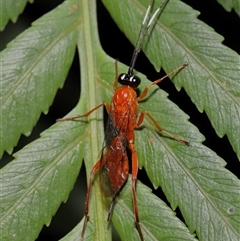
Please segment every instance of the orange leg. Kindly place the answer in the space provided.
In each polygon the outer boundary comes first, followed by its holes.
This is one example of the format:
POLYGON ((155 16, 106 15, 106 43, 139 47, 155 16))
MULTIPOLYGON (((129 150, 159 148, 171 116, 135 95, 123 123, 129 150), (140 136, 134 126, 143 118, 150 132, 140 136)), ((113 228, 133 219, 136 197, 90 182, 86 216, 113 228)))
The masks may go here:
POLYGON ((117 89, 118 79, 118 64, 117 66, 118 60, 116 60, 115 63, 115 79, 113 87, 114 91, 117 89))
POLYGON ((144 117, 146 114, 157 128, 159 132, 163 133, 170 138, 182 143, 183 143, 187 145, 191 144, 186 140, 182 138, 179 138, 164 130, 162 128, 152 116, 146 111, 142 111, 139 117, 136 128, 138 128, 142 123, 144 119, 144 117))
POLYGON ((91 192, 93 181, 94 176, 97 171, 105 164, 106 160, 103 155, 103 158, 97 161, 97 162, 92 169, 90 173, 90 177, 88 187, 86 198, 85 205, 85 207, 84 222, 81 234, 80 241, 82 241, 83 240, 85 231, 89 217, 89 204, 91 192))
POLYGON ((130 152, 131 150, 132 158, 132 195, 133 203, 134 217, 136 225, 141 241, 145 241, 144 240, 142 232, 140 225, 139 217, 138 212, 137 202, 136 195, 136 182, 138 170, 138 159, 135 147, 136 146, 132 143, 130 143, 129 146, 130 152))
POLYGON ((138 102, 142 100, 147 95, 148 91, 148 90, 151 86, 159 84, 160 82, 169 76, 178 72, 187 66, 188 66, 188 63, 184 63, 184 64, 174 70, 166 75, 160 79, 157 80, 153 82, 147 86, 145 88, 141 94, 137 99, 138 102))
POLYGON ((91 110, 86 113, 82 115, 72 116, 74 117, 60 118, 56 120, 59 121, 70 121, 84 117, 87 117, 88 116, 93 112, 99 108, 103 106, 105 106, 105 107, 109 113, 110 109, 110 105, 109 104, 104 102, 104 103, 101 104, 97 106, 91 110))

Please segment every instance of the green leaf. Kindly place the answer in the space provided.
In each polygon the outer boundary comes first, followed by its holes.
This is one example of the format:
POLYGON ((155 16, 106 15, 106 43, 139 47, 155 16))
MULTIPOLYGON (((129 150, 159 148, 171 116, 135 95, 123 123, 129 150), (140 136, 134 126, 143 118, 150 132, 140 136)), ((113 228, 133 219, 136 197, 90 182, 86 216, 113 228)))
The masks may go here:
MULTIPOLYGON (((174 211, 178 206, 191 233, 196 232, 199 240, 225 240, 229 238, 232 240, 238 240, 240 236, 239 229, 239 223, 240 221, 238 204, 240 200, 239 191, 240 182, 234 175, 224 168, 225 162, 213 152, 203 145, 199 143, 200 138, 197 140, 198 133, 189 123, 184 120, 184 116, 176 106, 168 100, 161 97, 161 93, 159 94, 155 92, 144 104, 144 109, 147 109, 162 126, 177 136, 181 136, 190 141, 190 146, 185 146, 168 139, 161 136, 155 131, 148 128, 140 131, 136 131, 136 143, 140 166, 144 167, 151 181, 155 187, 161 186, 174 211), (230 208, 234 210, 234 215, 227 212, 230 208), (159 113, 155 112, 157 108, 159 113)), ((147 128, 150 124, 149 121, 146 124, 147 128)), ((156 92, 163 92, 159 90, 156 92)))
MULTIPOLYGON (((162 201, 154 195, 152 194, 150 189, 138 182, 137 185, 137 189, 138 193, 137 197, 139 212, 141 222, 141 226, 145 240, 151 241, 160 240, 196 240, 193 235, 191 235, 187 227, 176 217, 174 212, 162 201)), ((132 231, 135 227, 134 222, 134 218, 132 210, 131 183, 131 176, 129 176, 128 182, 117 199, 117 204, 114 210, 113 217, 113 223, 121 238, 121 240, 134 240, 139 241, 139 236, 137 230, 132 231)))
MULTIPOLYGON (((188 122, 188 116, 167 99, 167 94, 156 87, 152 87, 146 99, 140 102, 140 110, 147 110, 165 130, 190 141, 190 147, 176 142, 157 132, 155 127, 149 119, 145 117, 144 124, 135 132, 137 137, 135 141, 140 167, 144 167, 155 187, 161 186, 173 210, 179 208, 185 220, 186 225, 179 221, 171 210, 138 182, 137 187, 137 198, 140 222, 146 240, 174 239, 179 240, 192 240, 195 231, 199 240, 239 240, 240 236, 239 229, 240 218, 239 205, 239 181, 234 175, 224 168, 225 162, 214 153, 200 143, 205 139, 192 124, 188 122)), ((87 118, 72 122, 57 123, 43 133, 40 138, 15 154, 15 160, 3 168, 0 173, 0 240, 35 240, 43 224, 49 224, 51 218, 55 213, 61 202, 67 200, 84 158, 89 179, 90 170, 97 161, 103 142, 103 134, 102 110, 95 111, 87 118)), ((81 68, 81 99, 73 112, 69 116, 86 112, 104 101, 109 103, 113 92, 113 82, 115 78, 114 60, 108 57, 102 50, 98 41, 95 2, 86 0, 79 1, 70 0, 61 5, 60 9, 55 9, 52 13, 60 11, 61 24, 63 29, 68 29, 73 41, 64 42, 66 48, 74 50, 73 43, 77 42, 79 52, 81 68)), ((163 66, 168 65, 170 71, 180 65, 186 59, 181 56, 183 52, 187 58, 191 52, 170 29, 168 25, 177 20, 185 22, 180 14, 186 11, 184 16, 190 21, 195 20, 195 12, 190 19, 190 9, 177 1, 169 0, 170 7, 167 6, 157 22, 148 43, 144 47, 147 54, 158 59, 163 66), (177 41, 169 58, 162 58, 171 50, 172 42, 168 35, 177 41), (156 40, 160 30, 160 37, 165 39, 160 50, 156 40), (177 48, 183 48, 179 53, 175 53, 177 48), (170 12, 174 8, 176 16, 170 12), (169 16, 171 21, 164 23, 169 16)), ((111 230, 106 220, 108 208, 104 208, 104 198, 99 189, 98 180, 96 175, 90 200, 90 215, 85 235, 85 240, 111 240, 111 230)), ((128 182, 117 198, 112 220, 122 240, 140 240, 134 224, 131 191, 131 175, 128 182)), ((120 2, 124 7, 120 19, 128 22, 129 34, 135 43, 146 7, 137 2, 131 2, 131 7, 124 0, 120 2), (133 19, 129 21, 130 14, 133 19)), ((194 83, 188 76, 192 76, 193 64, 173 77, 175 83, 182 83, 185 79, 190 81, 189 85, 194 83)), ((62 240, 78 240, 82 227, 81 223, 62 240)), ((47 74, 49 69, 49 61, 37 62, 35 68, 41 67, 47 74)), ((57 70, 56 75, 60 74, 62 68, 70 62, 64 63, 55 60, 57 70)), ((108 6, 118 13, 119 1, 110 1, 108 6)), ((142 80, 140 93, 149 82, 146 77, 139 73, 142 80)), ((43 30, 48 29, 56 20, 49 21, 47 17, 43 30)), ((118 72, 127 72, 127 67, 118 62, 118 72)), ((46 84, 38 86, 38 92, 45 92, 46 84)), ((24 122, 29 119, 29 114, 22 117, 24 122)), ((56 55, 60 55, 64 48, 59 48, 56 55)), ((21 109, 25 107, 26 102, 20 102, 21 109)), ((35 108, 37 113, 41 114, 42 108, 35 108)), ((56 37, 56 46, 60 38, 56 37)), ((39 52, 45 46, 41 44, 39 52)), ((6 137, 1 135, 1 142, 6 137)), ((34 56, 39 57, 37 50, 34 56)), ((192 43, 189 38, 185 41, 192 43)), ((67 32, 61 30, 62 35, 67 32)), ((24 66, 24 62, 18 61, 24 66)), ((195 68, 199 70, 197 63, 195 68)))
MULTIPOLYGON (((173 240, 197 240, 189 232, 186 226, 176 217, 174 212, 163 202, 150 192, 152 191, 140 182, 138 182, 137 185, 138 194, 137 197, 138 203, 139 213, 141 217, 141 226, 143 230, 143 234, 148 241, 153 240, 166 240, 171 238, 173 240)), ((134 232, 133 231, 135 227, 133 214, 132 209, 131 184, 131 177, 130 175, 127 182, 116 201, 116 206, 115 206, 112 218, 113 223, 122 240, 140 241, 136 228, 134 232)), ((61 241, 79 241, 80 231, 82 227, 82 222, 72 230, 69 234, 64 237, 61 241)), ((87 229, 86 238, 87 241, 94 240, 93 235, 92 225, 90 223, 90 227, 91 228, 87 229)))
MULTIPOLYGON (((240 120, 240 83, 239 79, 240 73, 240 58, 238 54, 225 46, 221 44, 223 37, 219 35, 211 28, 196 18, 198 13, 180 1, 174 0, 170 0, 155 25, 150 38, 143 49, 148 58, 154 65, 157 70, 161 65, 167 73, 186 61, 190 65, 181 73, 182 78, 175 78, 173 81, 179 91, 183 87, 200 112, 206 112, 217 134, 221 137, 226 134, 235 151, 240 159, 240 140, 239 142, 240 130, 239 126, 240 120), (152 46, 161 48, 156 55, 156 50, 152 46)), ((139 29, 139 25, 148 3, 140 0, 134 2, 127 0, 121 2, 117 1, 103 0, 105 5, 120 28, 134 45, 139 29), (136 8, 136 12, 131 10, 136 8), (120 12, 125 14, 116 14, 120 12)), ((155 1, 155 7, 158 6, 160 1, 155 1)))
POLYGON ((233 8, 240 17, 240 2, 237 0, 230 0, 232 1, 226 0, 217 0, 224 8, 225 10, 229 12, 230 12, 233 8))
POLYGON ((34 0, 17 0, 19 1, 11 0, 2 0, 1 3, 0 10, 1 14, 0 27, 0 31, 2 31, 6 25, 10 18, 15 23, 19 15, 20 14, 22 13, 27 3, 28 2, 33 3, 34 0))
MULTIPOLYGON (((1 198, 0 203, 1 217, 0 221, 1 225, 0 236, 0 240, 34 240, 37 236, 44 224, 49 224, 51 218, 55 213, 61 202, 66 200, 71 190, 80 169, 83 157, 86 162, 86 167, 90 170, 96 160, 102 146, 103 134, 103 126, 100 114, 94 113, 88 127, 85 120, 78 122, 58 123, 42 134, 40 138, 16 154, 15 155, 16 159, 1 170, 0 176, 1 198), (26 239, 26 232, 28 235, 26 239)), ((92 14, 90 13, 88 1, 79 2, 70 0, 51 13, 61 11, 60 16, 50 16, 54 23, 54 18, 71 20, 72 25, 69 27, 69 20, 66 29, 62 34, 63 39, 68 31, 72 39, 68 42, 64 42, 71 51, 72 42, 76 43, 77 32, 70 34, 78 28, 79 37, 77 40, 83 66, 86 62, 87 66, 83 67, 82 76, 84 93, 82 95, 84 102, 80 102, 78 108, 71 115, 85 112, 99 101, 99 97, 96 94, 97 89, 94 88, 96 78, 94 66, 93 47, 96 43, 91 40, 96 39, 91 35, 92 28, 97 34, 96 27, 88 26, 96 19, 95 8, 91 8, 92 14), (75 15, 73 20, 72 13, 83 9, 75 15), (90 79, 94 84, 86 82, 90 79), (94 20, 90 21, 90 15, 94 20), (79 23, 83 22, 84 17, 84 25, 79 23)), ((108 240, 105 232, 106 226, 102 225, 104 216, 103 204, 99 188, 95 187, 91 199, 93 204, 90 208, 94 218, 94 209, 96 218, 100 224, 94 224, 101 227, 96 234, 103 238, 98 240, 108 240)), ((56 59, 56 68, 64 68, 70 64, 61 60, 59 63, 56 59)), ((43 64, 47 71, 49 67, 49 62, 45 61, 42 63, 38 61, 36 67, 43 64)), ((55 54, 57 57, 59 52, 65 53, 65 49, 59 48, 55 54)), ((41 85, 37 91, 40 92, 45 90, 45 86, 41 85)), ((48 17, 45 22, 45 30, 49 25, 48 17)), ((55 75, 59 76, 62 72, 59 69, 55 75)), ((59 37, 53 42, 57 45, 60 38, 59 37)), ((51 52, 51 48, 47 49, 51 52)), ((66 74, 61 77, 64 78, 66 74)))
POLYGON ((80 142, 86 138, 85 130, 87 125, 81 125, 70 122, 65 125, 59 123, 53 126, 41 135, 41 138, 27 146, 18 153, 14 154, 16 159, 2 169, 0 173, 1 192, 0 211, 0 221, 1 225, 0 236, 0 240, 35 240, 44 224, 49 224, 53 215, 55 214, 61 202, 66 201, 78 175, 82 163, 84 142, 80 142))
POLYGON ((10 153, 17 142, 22 133, 28 135, 40 116, 41 112, 47 113, 49 106, 51 105, 58 88, 62 86, 73 59, 76 45, 76 30, 78 23, 77 19, 78 13, 70 4, 64 3, 58 8, 34 22, 32 27, 22 33, 3 50, 0 55, 1 63, 1 88, 0 105, 3 118, 1 118, 0 133, 1 142, 0 151, 0 157, 5 149, 10 153))

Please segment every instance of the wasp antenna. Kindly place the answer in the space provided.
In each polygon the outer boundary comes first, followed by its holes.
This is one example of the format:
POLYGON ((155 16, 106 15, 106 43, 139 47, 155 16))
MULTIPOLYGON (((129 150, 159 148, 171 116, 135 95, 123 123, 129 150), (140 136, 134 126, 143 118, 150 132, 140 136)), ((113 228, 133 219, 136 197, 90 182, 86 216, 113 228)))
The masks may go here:
POLYGON ((169 0, 165 0, 157 9, 152 16, 148 23, 147 28, 148 29, 151 25, 153 21, 158 15, 160 12, 161 11, 162 11, 164 7, 167 3, 169 0))
POLYGON ((134 51, 132 57, 130 65, 128 72, 129 75, 133 75, 133 72, 136 60, 139 53, 143 44, 145 37, 148 31, 154 20, 155 20, 169 0, 165 0, 157 9, 153 14, 149 21, 148 20, 150 11, 153 4, 153 0, 152 0, 147 9, 145 16, 141 25, 140 31, 137 39, 134 51))
POLYGON ((151 9, 153 2, 153 0, 152 0, 148 7, 145 15, 142 23, 142 26, 144 26, 146 21, 147 21, 148 17, 149 17, 149 13, 151 9))
POLYGON ((146 23, 149 17, 149 14, 154 0, 152 0, 148 7, 146 12, 142 23, 141 26, 137 39, 134 50, 131 61, 128 73, 132 75, 138 53, 139 53, 142 45, 142 40, 143 40, 142 36, 146 29, 146 23))

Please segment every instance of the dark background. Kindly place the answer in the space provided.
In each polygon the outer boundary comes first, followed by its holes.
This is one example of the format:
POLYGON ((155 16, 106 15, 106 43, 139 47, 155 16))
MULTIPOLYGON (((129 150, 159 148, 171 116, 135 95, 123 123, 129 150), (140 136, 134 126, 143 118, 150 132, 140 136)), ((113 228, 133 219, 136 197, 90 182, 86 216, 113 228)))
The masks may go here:
MULTIPOLYGON (((183 89, 179 93, 170 81, 165 81, 161 83, 161 88, 169 93, 169 98, 191 117, 190 121, 199 128, 200 132, 207 138, 204 144, 210 148, 228 162, 226 167, 232 172, 239 177, 240 164, 226 137, 218 138, 205 113, 199 113, 183 89)), ((77 104, 80 94, 79 77, 80 79, 78 58, 76 54, 74 61, 63 89, 58 91, 56 98, 47 115, 43 114, 29 137, 22 136, 17 147, 13 150, 15 152, 20 149, 28 143, 38 138, 40 133, 56 122, 56 119, 65 115, 77 104), (69 93, 71 93, 71 99, 69 99, 69 93)), ((198 18, 211 26, 217 32, 225 37, 223 44, 231 48, 240 54, 240 19, 235 12, 228 13, 218 4, 216 0, 187 0, 183 1, 202 13, 198 18)), ((62 204, 56 215, 53 218, 49 227, 44 227, 37 241, 46 240, 57 240, 61 238, 66 234, 79 222, 83 215, 85 194, 86 190, 81 183, 85 182, 85 171, 83 167, 79 178, 66 204, 62 204)), ((100 39, 104 50, 111 56, 128 65, 134 48, 119 30, 104 7, 100 0, 98 2, 98 15, 100 39)), ((32 22, 53 9, 63 1, 59 0, 54 0, 50 1, 44 0, 37 0, 32 4, 28 4, 22 15, 19 18, 16 24, 9 23, 3 33, 1 33, 1 51, 8 42, 24 30, 29 27, 32 22)), ((147 75, 148 79, 154 80, 164 75, 164 72, 156 73, 156 71, 143 54, 140 55, 136 64, 136 69, 147 75)), ((1 167, 13 159, 6 153, 0 163, 1 167)), ((139 177, 144 183, 149 184, 148 180, 143 170, 139 172, 139 177)), ((158 195, 167 202, 159 187, 159 189, 153 192, 158 195)))

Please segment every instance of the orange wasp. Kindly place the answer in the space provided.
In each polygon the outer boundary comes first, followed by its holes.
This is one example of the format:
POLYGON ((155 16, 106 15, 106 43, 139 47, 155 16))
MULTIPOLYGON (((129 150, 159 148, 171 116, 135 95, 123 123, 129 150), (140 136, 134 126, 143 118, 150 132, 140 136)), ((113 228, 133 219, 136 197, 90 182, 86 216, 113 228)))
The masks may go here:
POLYGON ((138 159, 134 142, 134 130, 140 126, 146 116, 150 119, 159 131, 170 138, 187 145, 190 143, 182 138, 179 138, 163 130, 159 124, 155 120, 147 111, 142 111, 138 118, 138 102, 142 100, 147 94, 150 87, 159 83, 168 76, 176 73, 186 67, 188 63, 185 63, 160 79, 157 80, 148 85, 138 98, 135 90, 139 85, 141 81, 139 77, 134 75, 133 71, 138 54, 140 52, 143 41, 149 28, 168 1, 166 0, 162 5, 161 3, 148 22, 151 6, 152 8, 153 0, 149 5, 142 23, 128 72, 118 75, 117 61, 115 63, 116 75, 113 87, 114 93, 110 106, 108 103, 103 103, 97 106, 83 115, 60 119, 57 121, 63 121, 74 120, 78 118, 87 117, 93 112, 104 105, 109 114, 105 134, 105 146, 102 151, 101 157, 91 170, 85 205, 85 215, 83 227, 80 240, 83 240, 85 231, 89 217, 89 205, 92 186, 95 173, 99 171, 100 173, 100 182, 103 193, 106 197, 112 197, 112 200, 108 215, 108 222, 112 212, 116 197, 127 180, 129 171, 129 161, 127 153, 127 148, 131 154, 132 185, 131 187, 132 191, 133 207, 135 222, 141 241, 144 241, 144 239, 140 224, 136 196, 136 182, 138 170, 138 159), (122 85, 121 87, 117 88, 118 83, 122 85))

